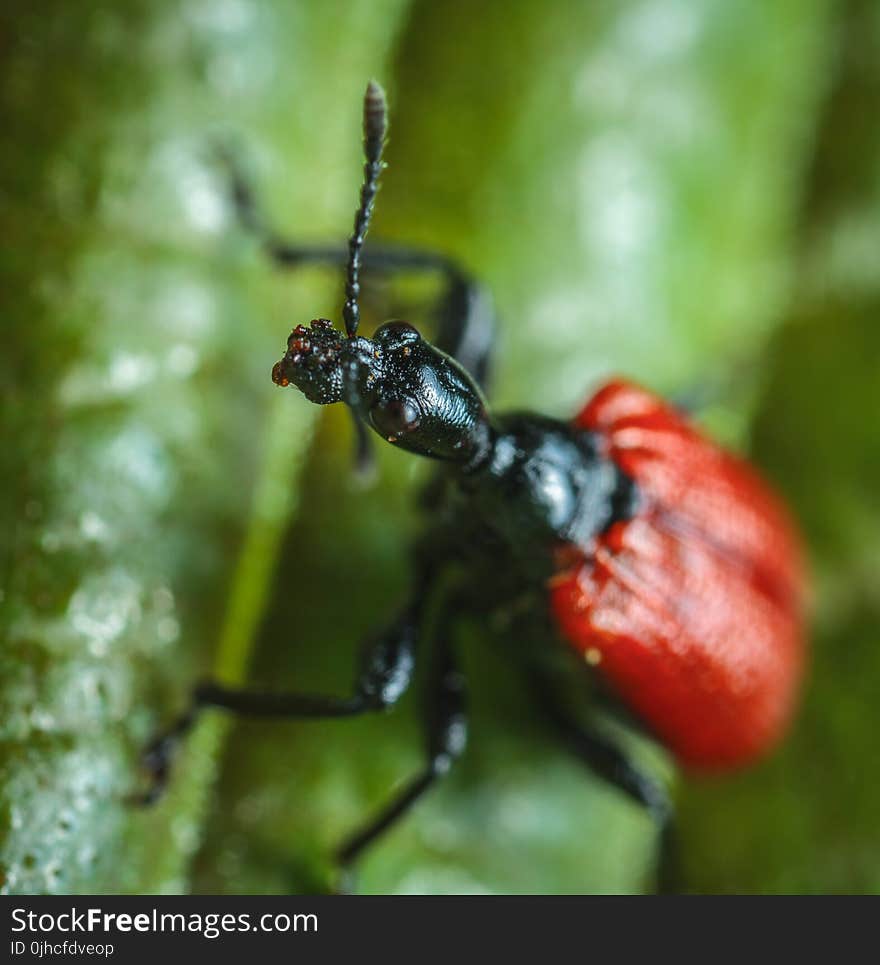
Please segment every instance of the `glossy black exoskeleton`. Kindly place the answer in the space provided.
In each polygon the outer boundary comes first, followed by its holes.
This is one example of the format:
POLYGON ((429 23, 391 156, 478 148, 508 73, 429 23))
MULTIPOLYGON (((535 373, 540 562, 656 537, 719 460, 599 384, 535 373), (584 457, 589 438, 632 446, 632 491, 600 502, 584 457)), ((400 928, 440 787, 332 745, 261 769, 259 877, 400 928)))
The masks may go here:
MULTIPOLYGON (((173 748, 203 708, 216 707, 247 715, 267 717, 336 717, 388 709, 411 684, 428 604, 439 591, 445 594, 440 626, 432 626, 433 657, 429 665, 424 713, 427 741, 426 766, 385 809, 342 844, 336 858, 345 872, 368 845, 405 813, 464 750, 467 735, 464 683, 450 645, 449 624, 462 612, 495 607, 540 585, 555 573, 559 546, 587 547, 616 520, 628 519, 638 510, 639 490, 611 460, 602 456, 591 433, 565 422, 530 413, 492 414, 484 397, 494 325, 491 303, 484 292, 447 259, 426 252, 384 248, 362 251, 382 164, 386 109, 382 90, 372 83, 365 98, 365 178, 348 253, 333 249, 305 248, 281 242, 263 225, 246 183, 234 172, 234 197, 243 223, 259 234, 270 257, 284 267, 311 262, 347 265, 344 334, 323 318, 295 328, 271 376, 278 386, 294 385, 314 404, 345 403, 351 410, 359 431, 359 461, 369 458, 365 426, 390 444, 438 462, 438 472, 427 493, 432 523, 414 549, 414 579, 408 601, 380 634, 369 637, 350 697, 337 697, 231 689, 210 681, 195 688, 190 709, 149 747, 145 760, 154 780, 143 800, 154 801, 166 783, 173 748), (405 321, 386 322, 369 339, 358 334, 361 260, 386 270, 434 270, 446 279, 446 294, 434 345, 405 321), (440 579, 453 565, 468 576, 461 584, 440 579)), ((528 669, 538 702, 569 746, 586 764, 650 810, 665 831, 669 826, 670 808, 663 788, 636 769, 606 735, 573 718, 555 698, 551 684, 538 663, 528 669)))

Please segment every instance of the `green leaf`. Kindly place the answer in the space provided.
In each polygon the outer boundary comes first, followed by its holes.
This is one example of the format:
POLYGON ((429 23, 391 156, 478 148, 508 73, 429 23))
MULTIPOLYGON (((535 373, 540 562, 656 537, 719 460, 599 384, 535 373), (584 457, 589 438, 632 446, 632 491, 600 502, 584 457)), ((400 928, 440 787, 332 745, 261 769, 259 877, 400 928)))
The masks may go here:
POLYGON ((151 815, 137 813, 124 800, 138 786, 137 753, 159 722, 182 700, 197 672, 213 665, 228 680, 243 677, 281 534, 294 503, 296 473, 310 438, 312 414, 306 405, 274 393, 267 375, 292 317, 308 318, 323 296, 316 284, 284 285, 238 243, 210 152, 219 139, 237 138, 245 160, 271 183, 270 203, 310 233, 336 224, 350 206, 339 190, 357 164, 358 101, 367 76, 381 70, 403 2, 290 4, 129 2, 5 4, 7 50, 2 62, 4 129, 2 290, 10 344, 3 359, 4 436, 3 736, 0 748, 3 889, 12 892, 178 891, 187 887, 188 861, 199 840, 204 798, 223 730, 215 721, 196 736, 169 801, 151 815))

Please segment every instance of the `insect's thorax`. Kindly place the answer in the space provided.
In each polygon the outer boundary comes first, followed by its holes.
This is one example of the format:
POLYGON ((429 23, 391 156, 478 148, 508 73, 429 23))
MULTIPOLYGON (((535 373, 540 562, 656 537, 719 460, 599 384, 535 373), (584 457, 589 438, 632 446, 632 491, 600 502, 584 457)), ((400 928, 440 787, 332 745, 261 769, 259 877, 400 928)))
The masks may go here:
POLYGON ((632 481, 599 452, 595 435, 570 424, 532 414, 513 414, 497 418, 495 425, 496 433, 491 453, 476 471, 459 477, 448 495, 457 519, 467 519, 469 552, 496 558, 497 567, 512 567, 523 576, 545 578, 553 574, 558 547, 570 543, 588 552, 597 537, 615 521, 631 517, 637 508, 638 494, 632 481))

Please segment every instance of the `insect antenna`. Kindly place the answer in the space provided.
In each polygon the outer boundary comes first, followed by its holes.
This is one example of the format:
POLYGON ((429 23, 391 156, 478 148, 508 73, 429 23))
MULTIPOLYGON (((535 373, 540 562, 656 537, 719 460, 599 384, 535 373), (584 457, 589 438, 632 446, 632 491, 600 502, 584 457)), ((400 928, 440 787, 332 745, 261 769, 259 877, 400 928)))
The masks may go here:
POLYGON ((363 126, 365 163, 364 168, 364 180, 361 188, 360 203, 355 215, 353 232, 349 241, 349 256, 346 269, 345 302, 343 309, 343 319, 347 334, 350 338, 356 334, 360 318, 358 298, 360 292, 359 275, 361 264, 361 253, 368 229, 379 184, 379 177, 384 166, 382 155, 387 127, 387 102, 383 88, 376 81, 369 81, 364 98, 363 126))

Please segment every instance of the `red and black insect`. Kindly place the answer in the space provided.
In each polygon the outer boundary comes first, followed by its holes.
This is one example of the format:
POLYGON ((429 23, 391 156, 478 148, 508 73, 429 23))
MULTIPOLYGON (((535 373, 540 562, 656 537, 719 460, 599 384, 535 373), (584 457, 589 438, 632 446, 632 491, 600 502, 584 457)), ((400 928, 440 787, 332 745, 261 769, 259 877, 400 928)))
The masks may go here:
MULTIPOLYGON (((599 390, 571 422, 529 413, 492 413, 484 398, 493 328, 491 304, 483 291, 446 258, 407 249, 362 250, 378 185, 386 123, 385 94, 373 83, 367 89, 364 118, 365 178, 348 251, 297 247, 279 240, 264 226, 245 182, 236 174, 234 196, 244 223, 259 234, 269 255, 281 266, 315 262, 347 265, 344 334, 323 318, 296 327, 271 375, 277 386, 295 385, 312 403, 350 406, 358 427, 359 459, 368 459, 368 428, 395 446, 438 461, 438 471, 424 495, 430 521, 414 548, 414 581, 406 604, 379 634, 370 637, 350 697, 234 690, 211 682, 196 687, 190 709, 150 746, 146 759, 155 780, 146 799, 155 798, 167 780, 171 751, 204 707, 263 717, 337 717, 387 709, 407 690, 424 644, 431 647, 423 712, 427 737, 426 766, 384 810, 342 845, 337 856, 343 870, 413 805, 463 751, 467 735, 464 683, 451 644, 451 623, 463 613, 481 616, 533 599, 533 620, 548 645, 561 638, 582 655, 605 693, 611 695, 690 768, 721 769, 746 764, 775 745, 791 716, 803 665, 803 579, 797 535, 781 503, 750 467, 705 438, 676 408, 627 381, 612 381, 599 390), (447 287, 434 345, 406 322, 384 323, 370 339, 358 335, 361 263, 383 270, 432 270, 442 273, 447 287), (439 621, 426 628, 426 610, 443 593, 439 621)), ((565 706, 539 653, 522 656, 539 704, 573 751, 591 768, 649 809, 663 831, 671 824, 671 806, 663 786, 633 765, 611 738, 565 706)))

